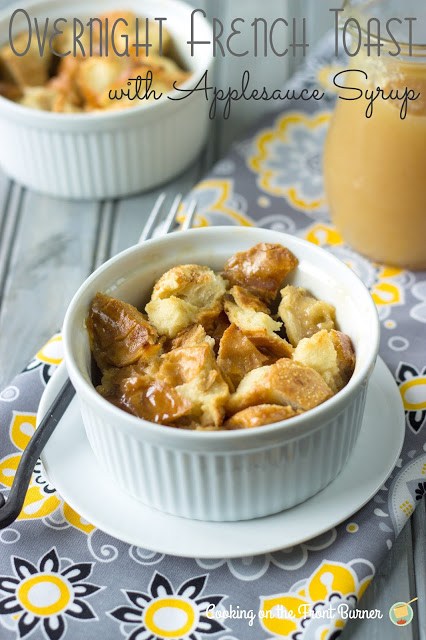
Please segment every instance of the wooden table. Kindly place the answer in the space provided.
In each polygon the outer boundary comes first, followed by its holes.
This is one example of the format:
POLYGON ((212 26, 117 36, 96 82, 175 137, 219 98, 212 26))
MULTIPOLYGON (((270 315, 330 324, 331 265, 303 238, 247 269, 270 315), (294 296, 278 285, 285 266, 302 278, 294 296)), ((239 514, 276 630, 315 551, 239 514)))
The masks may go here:
MULTIPOLYGON (((58 200, 31 192, 10 181, 0 171, 0 388, 18 372, 38 349, 60 326, 67 306, 74 292, 91 271, 110 256, 134 243, 158 195, 159 190, 126 199, 97 202, 75 202, 58 200)), ((377 620, 351 622, 343 634, 343 640, 426 640, 426 514, 424 503, 405 528, 361 603, 367 609, 380 609, 386 616, 391 604, 418 596, 414 621, 409 627, 392 629, 377 620)), ((239 105, 232 120, 225 122, 219 119, 212 123, 210 139, 201 157, 187 172, 165 187, 170 200, 177 192, 186 193, 203 175, 216 159, 220 157, 242 130, 259 115, 259 108, 264 112, 264 105, 239 105)), ((268 11, 279 16, 278 4, 285 6, 285 0, 275 0, 273 9, 270 3, 248 0, 239 14, 264 16, 268 11)), ((228 84, 237 73, 241 74, 241 62, 233 60, 232 64, 218 64, 218 82, 228 84)), ((290 65, 277 61, 268 65, 268 76, 276 87, 287 77, 290 65)), ((219 0, 214 6, 215 16, 225 14, 230 9, 224 1, 219 0)), ((249 64, 254 75, 261 70, 259 60, 246 61, 243 65, 249 64)), ((193 0, 197 7, 212 8, 212 2, 193 0)))

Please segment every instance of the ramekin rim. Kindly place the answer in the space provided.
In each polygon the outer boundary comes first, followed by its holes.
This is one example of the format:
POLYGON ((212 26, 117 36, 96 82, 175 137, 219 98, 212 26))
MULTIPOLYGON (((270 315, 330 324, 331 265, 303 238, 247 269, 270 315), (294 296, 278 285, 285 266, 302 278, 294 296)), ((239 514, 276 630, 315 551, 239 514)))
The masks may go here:
MULTIPOLYGON (((73 314, 78 307, 79 299, 98 277, 112 266, 128 256, 171 238, 173 234, 152 239, 141 245, 136 245, 127 249, 112 257, 85 280, 73 297, 68 307, 63 324, 63 336, 66 367, 71 378, 100 408, 108 412, 117 419, 117 428, 120 428, 120 420, 130 427, 141 427, 159 437, 171 435, 179 439, 200 441, 210 436, 209 443, 219 439, 252 441, 262 434, 266 436, 288 431, 296 425, 305 426, 304 436, 317 426, 316 419, 327 418, 338 414, 346 405, 348 400, 368 379, 371 374, 379 352, 380 334, 380 325, 376 307, 368 290, 357 274, 335 256, 322 248, 296 236, 277 231, 275 234, 311 251, 320 253, 355 282, 364 294, 375 320, 372 324, 370 337, 371 343, 371 351, 369 357, 360 369, 356 370, 346 386, 331 398, 319 405, 297 416, 278 422, 248 429, 208 432, 181 429, 171 426, 153 423, 127 413, 111 404, 97 392, 93 385, 89 384, 81 372, 73 356, 72 341, 69 329, 73 314)), ((216 231, 229 233, 233 230, 241 230, 242 227, 212 226, 208 227, 176 232, 181 236, 204 235, 216 231)), ((244 227, 244 232, 255 235, 262 228, 252 227, 244 227)))

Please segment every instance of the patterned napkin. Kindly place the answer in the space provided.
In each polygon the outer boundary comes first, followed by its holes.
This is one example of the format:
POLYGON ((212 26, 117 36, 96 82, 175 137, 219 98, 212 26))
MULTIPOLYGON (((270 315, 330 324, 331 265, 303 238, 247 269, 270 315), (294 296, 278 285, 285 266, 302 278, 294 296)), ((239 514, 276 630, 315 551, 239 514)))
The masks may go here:
MULTIPOLYGON (((309 542, 278 552, 250 558, 212 561, 176 558, 128 545, 106 535, 75 513, 46 481, 38 462, 21 516, 15 524, 0 533, 0 638, 24 638, 58 640, 65 638, 148 640, 172 638, 183 639, 253 640, 279 638, 298 640, 336 640, 345 625, 339 605, 356 606, 387 552, 426 491, 426 368, 425 364, 426 275, 373 264, 347 247, 328 219, 321 169, 322 148, 334 99, 330 81, 340 63, 332 58, 332 42, 326 41, 293 82, 296 87, 322 84, 327 91, 327 99, 315 107, 310 102, 268 118, 252 135, 241 141, 195 190, 199 204, 199 224, 252 224, 295 234, 324 247, 351 266, 369 287, 379 310, 382 328, 381 354, 398 382, 406 410, 406 436, 403 452, 392 475, 370 503, 338 527, 309 542), (211 604, 230 618, 210 617, 207 610, 211 604)), ((0 484, 10 488, 21 454, 35 427, 35 412, 44 389, 62 356, 60 335, 55 336, 0 396, 0 484)), ((391 624, 385 611, 384 634, 391 624)))

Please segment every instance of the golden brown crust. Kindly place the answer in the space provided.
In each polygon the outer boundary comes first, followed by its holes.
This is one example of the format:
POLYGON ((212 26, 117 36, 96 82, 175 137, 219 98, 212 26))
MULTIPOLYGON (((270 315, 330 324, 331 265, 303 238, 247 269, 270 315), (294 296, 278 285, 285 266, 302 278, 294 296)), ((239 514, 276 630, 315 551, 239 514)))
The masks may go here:
POLYGON ((46 111, 52 111, 55 103, 60 95, 58 91, 53 88, 47 87, 26 87, 23 91, 22 96, 19 101, 19 104, 34 109, 46 111))
POLYGON ((223 307, 223 297, 226 289, 224 280, 207 267, 198 265, 181 265, 171 269, 162 276, 154 286, 151 301, 145 306, 151 323, 155 326, 160 334, 173 338, 181 331, 195 323, 208 326, 216 320, 222 311, 223 307))
POLYGON ((261 353, 236 325, 232 324, 224 333, 221 340, 217 360, 217 364, 224 375, 225 379, 230 381, 232 390, 236 389, 241 381, 249 371, 269 363, 269 358, 261 353))
POLYGON ((270 313, 268 306, 259 298, 252 293, 247 289, 240 286, 236 285, 231 288, 230 292, 235 302, 241 309, 250 310, 256 312, 260 312, 266 314, 270 313))
POLYGON ((334 329, 334 307, 311 296, 306 290, 290 286, 282 290, 281 314, 285 319, 287 332, 295 347, 277 333, 283 326, 272 315, 264 299, 239 284, 235 284, 227 291, 228 283, 207 267, 193 264, 174 267, 165 273, 154 286, 151 299, 146 307, 151 323, 133 306, 99 293, 93 301, 87 322, 92 351, 103 374, 98 391, 111 402, 122 409, 151 421, 189 430, 213 431, 250 428, 289 419, 322 403, 348 383, 355 366, 355 354, 349 337, 334 329))
POLYGON ((127 83, 129 77, 130 69, 128 61, 123 58, 92 56, 81 61, 78 68, 78 72, 75 77, 77 90, 82 97, 87 109, 95 109, 102 108, 107 100, 109 102, 109 92, 113 86, 119 83, 127 83))
POLYGON ((282 327, 282 323, 276 321, 270 316, 269 311, 265 304, 252 294, 243 288, 235 286, 225 295, 224 307, 230 321, 239 328, 257 349, 267 356, 270 364, 283 357, 291 357, 293 349, 290 344, 276 333, 282 327))
MULTIPOLYGON (((16 56, 9 44, 0 48, 0 79, 5 83, 1 95, 18 103, 24 96, 23 106, 61 113, 72 113, 105 110, 121 110, 141 104, 141 100, 155 100, 154 94, 145 95, 147 73, 152 73, 152 89, 158 96, 169 93, 186 81, 192 75, 178 64, 179 58, 170 33, 163 23, 161 43, 159 21, 149 20, 149 52, 141 44, 140 30, 145 28, 145 19, 130 11, 111 11, 100 16, 100 26, 94 21, 92 31, 85 29, 76 42, 73 25, 69 24, 64 25, 62 31, 48 42, 41 57, 37 40, 34 36, 28 51, 23 57, 16 56), (109 31, 114 24, 115 43, 123 41, 122 56, 111 49, 107 53, 104 36, 107 31, 107 19, 109 31), (140 45, 139 50, 131 45, 126 52, 124 38, 130 43, 138 41, 140 45), (37 96, 30 93, 26 96, 21 95, 32 88, 39 88, 37 96), (41 94, 40 90, 58 92, 48 100, 46 94, 41 94), (137 90, 137 83, 129 81, 139 77, 143 80, 137 90), (139 33, 136 26, 139 19, 139 33)), ((27 33, 23 32, 14 37, 14 44, 17 50, 25 49, 27 42, 27 33)))
POLYGON ((269 360, 272 363, 281 358, 291 358, 293 353, 293 348, 287 341, 276 334, 272 334, 265 331, 250 331, 246 334, 250 340, 269 360))
POLYGON ((232 415, 248 407, 263 404, 270 404, 289 405, 295 410, 304 411, 315 407, 332 396, 332 392, 319 373, 312 369, 288 359, 281 359, 272 365, 256 369, 247 374, 238 387, 235 393, 231 395, 227 408, 228 415, 232 415))
POLYGON ((318 371, 322 376, 330 388, 336 393, 344 387, 349 381, 353 373, 355 366, 355 355, 350 338, 346 335, 340 332, 333 330, 329 332, 323 330, 316 333, 311 337, 302 339, 294 351, 293 358, 297 361, 318 371))
POLYGON ((206 332, 214 339, 215 343, 214 350, 217 355, 220 344, 220 342, 226 330, 230 325, 229 319, 223 310, 213 321, 210 325, 206 323, 205 326, 206 332))
POLYGON ((286 420, 300 414, 291 407, 271 404, 260 405, 249 407, 237 413, 224 423, 224 427, 231 430, 253 428, 286 420))
MULTIPOLYGON (((47 83, 49 76, 49 70, 52 57, 48 46, 46 46, 44 55, 40 57, 40 53, 36 37, 32 37, 30 47, 25 56, 16 56, 9 44, 3 46, 0 50, 0 67, 2 75, 8 80, 22 89, 26 87, 41 87, 47 83)), ((15 49, 19 51, 25 50, 28 40, 28 34, 24 32, 14 37, 13 41, 15 49)))
MULTIPOLYGON (((67 60, 75 60, 82 57, 82 52, 79 44, 75 42, 74 29, 71 24, 65 24, 62 30, 62 33, 57 34, 52 40, 52 48, 54 53, 61 56, 61 62, 67 60)), ((92 51, 90 51, 90 34, 88 30, 85 30, 80 36, 79 41, 87 57, 99 54, 99 39, 96 27, 93 31, 92 51)))
POLYGON ((350 337, 339 331, 334 330, 330 332, 337 355, 337 359, 341 381, 340 379, 339 389, 343 388, 349 381, 354 373, 356 362, 356 355, 350 337))
POLYGON ((207 334, 203 326, 198 324, 194 324, 180 332, 171 342, 169 351, 175 349, 206 344, 213 348, 215 344, 214 339, 207 334))
POLYGON ((275 299, 284 280, 298 265, 298 261, 294 254, 286 248, 278 244, 261 243, 246 251, 237 253, 227 261, 224 270, 224 277, 233 285, 239 285, 246 288, 252 293, 267 302, 271 302, 275 299))
POLYGON ((330 304, 324 301, 319 300, 314 297, 305 289, 288 285, 281 292, 282 299, 279 308, 279 314, 284 323, 288 339, 293 346, 297 346, 301 339, 312 336, 317 332, 323 329, 329 331, 335 328, 335 308, 330 304))
POLYGON ((103 378, 103 384, 97 388, 98 392, 116 406, 133 415, 154 423, 167 425, 172 424, 190 412, 191 408, 191 403, 180 395, 174 388, 159 380, 154 380, 150 376, 142 374, 133 369, 126 368, 124 371, 120 369, 109 370, 103 378))
POLYGON ((99 367, 103 370, 111 366, 118 367, 124 367, 136 362, 141 358, 155 357, 159 351, 158 334, 154 328, 135 307, 131 305, 101 293, 97 293, 91 305, 88 316, 86 321, 92 352, 99 367))
POLYGON ((4 81, 0 81, 0 96, 10 100, 18 102, 23 96, 22 89, 16 85, 11 82, 4 81))
POLYGON ((225 406, 230 394, 229 389, 220 372, 216 362, 212 348, 207 344, 176 349, 161 356, 161 364, 155 378, 174 388, 181 397, 190 402, 191 406, 189 413, 201 425, 211 425, 218 426, 222 424, 225 411, 225 406))
POLYGON ((56 75, 48 82, 47 87, 58 92, 57 98, 53 104, 52 111, 60 112, 83 111, 83 98, 78 90, 77 81, 77 77, 79 72, 81 60, 73 57, 65 57, 59 63, 56 75))
POLYGON ((233 287, 224 297, 224 308, 230 322, 234 324, 247 334, 251 332, 265 332, 272 335, 282 327, 282 323, 274 320, 269 314, 267 310, 265 311, 261 302, 259 301, 259 305, 254 301, 252 295, 250 300, 240 295, 241 289, 233 287))

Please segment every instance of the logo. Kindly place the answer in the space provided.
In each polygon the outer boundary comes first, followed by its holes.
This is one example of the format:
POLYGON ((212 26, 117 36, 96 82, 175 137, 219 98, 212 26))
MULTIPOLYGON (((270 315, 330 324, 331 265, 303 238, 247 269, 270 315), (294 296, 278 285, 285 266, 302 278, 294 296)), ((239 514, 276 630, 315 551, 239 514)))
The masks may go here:
POLYGON ((413 609, 410 605, 414 602, 418 600, 418 598, 415 598, 406 603, 404 602, 398 602, 393 605, 390 609, 389 614, 390 619, 393 624, 397 626, 405 626, 411 623, 414 615, 413 609))

